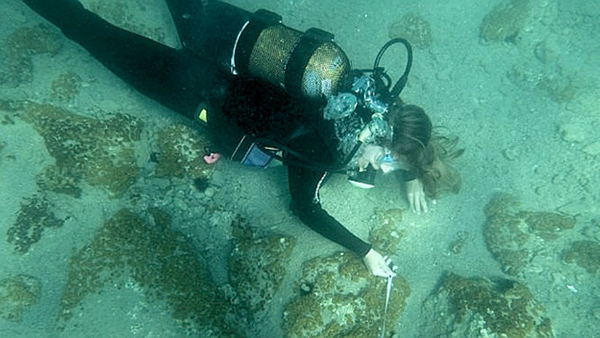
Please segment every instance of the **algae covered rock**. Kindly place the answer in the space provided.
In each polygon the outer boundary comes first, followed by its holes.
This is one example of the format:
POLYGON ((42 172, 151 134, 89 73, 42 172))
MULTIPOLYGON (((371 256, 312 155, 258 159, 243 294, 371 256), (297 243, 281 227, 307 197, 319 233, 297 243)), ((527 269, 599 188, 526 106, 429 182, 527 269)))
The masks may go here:
POLYGON ((529 90, 534 89, 539 89, 546 93, 553 101, 561 103, 567 102, 573 100, 578 94, 578 79, 575 75, 566 73, 558 66, 541 66, 537 64, 529 62, 525 62, 515 65, 512 69, 507 72, 507 78, 516 85, 529 90))
POLYGON ((76 74, 72 72, 67 72, 62 74, 61 74, 52 82, 51 87, 51 96, 56 99, 63 101, 70 101, 74 99, 78 94, 80 90, 82 81, 80 77, 76 74))
POLYGON ((174 177, 181 178, 188 176, 194 179, 201 178, 209 179, 212 174, 213 168, 205 162, 203 158, 207 151, 206 150, 209 144, 208 136, 202 133, 198 130, 182 124, 176 124, 167 127, 161 130, 158 135, 157 141, 158 151, 154 157, 157 164, 155 171, 156 177, 174 177))
POLYGON ((410 42, 415 48, 422 49, 426 49, 430 47, 433 41, 430 25, 422 16, 414 13, 409 13, 405 15, 398 21, 392 24, 389 29, 389 36, 391 39, 398 38, 404 38, 410 42))
POLYGON ((15 87, 21 84, 31 82, 33 78, 33 64, 30 56, 43 53, 56 54, 62 46, 62 38, 58 32, 47 25, 40 24, 32 27, 23 27, 18 29, 9 35, 3 43, 0 53, 0 84, 7 84, 15 87))
POLYGON ((371 219, 373 226, 369 234, 369 242, 373 244, 373 248, 380 253, 387 255, 392 255, 398 251, 402 238, 405 236, 406 230, 397 228, 402 219, 402 213, 401 209, 394 209, 382 210, 376 209, 371 219))
POLYGON ((545 314, 545 310, 534 298, 527 286, 516 281, 502 278, 492 280, 484 278, 466 278, 453 273, 449 273, 443 277, 439 286, 425 302, 423 310, 427 325, 422 331, 423 336, 432 337, 450 336, 463 337, 482 337, 543 338, 554 337, 551 321, 545 314))
POLYGON ((114 196, 121 196, 130 185, 138 178, 139 172, 134 151, 135 142, 139 141, 143 122, 133 117, 122 114, 117 114, 107 119, 99 119, 81 116, 56 106, 31 102, 21 102, 21 118, 32 125, 43 138, 47 149, 51 156, 56 160, 55 167, 44 171, 46 175, 39 178, 38 182, 41 188, 61 193, 66 193, 78 197, 80 193, 79 182, 83 180, 90 185, 104 187, 114 196))
POLYGON ((513 276, 518 275, 528 265, 535 254, 543 250, 547 243, 556 239, 565 231, 573 228, 576 222, 572 216, 550 212, 535 212, 518 210, 519 201, 511 195, 505 194, 499 194, 493 198, 487 206, 485 211, 488 218, 484 233, 487 245, 495 258, 501 265, 503 271, 513 276))
POLYGON ((272 235, 264 237, 255 238, 248 222, 239 216, 232 223, 234 239, 234 247, 229 259, 230 282, 236 292, 239 302, 238 313, 244 317, 253 318, 259 318, 263 315, 268 303, 272 301, 275 294, 278 290, 286 274, 288 261, 296 242, 295 238, 281 235, 272 235))
POLYGON ((530 13, 530 0, 510 0, 503 1, 494 7, 494 9, 484 17, 480 29, 480 34, 483 39, 487 41, 511 41, 515 39, 524 26, 530 13))
POLYGON ((101 228, 92 242, 80 250, 70 259, 67 279, 60 303, 60 310, 58 316, 59 330, 65 329, 70 319, 83 309, 79 307, 83 300, 91 294, 99 294, 106 285, 123 285, 128 282, 135 284, 137 288, 143 291, 148 302, 164 302, 171 310, 171 316, 185 327, 189 335, 198 336, 200 332, 212 331, 216 336, 228 337, 233 335, 232 330, 225 323, 225 316, 229 312, 228 304, 222 300, 206 272, 205 268, 197 258, 196 251, 189 240, 183 235, 169 229, 169 216, 159 209, 148 209, 151 220, 146 222, 138 215, 123 208, 101 228))
POLYGON ((573 262, 591 274, 595 274, 600 268, 600 242, 589 240, 571 242, 571 247, 567 249, 563 252, 563 257, 566 262, 571 263, 573 262))
POLYGON ((25 254, 30 250, 31 246, 40 240, 45 229, 50 228, 57 228, 62 226, 65 221, 56 217, 50 208, 50 204, 43 196, 35 195, 24 200, 20 206, 15 223, 7 230, 7 241, 14 245, 15 252, 19 254, 25 254))
POLYGON ((41 283, 37 278, 26 275, 17 275, 12 277, 0 280, 0 317, 6 320, 19 322, 21 319, 24 311, 28 308, 36 304, 39 300, 41 292, 41 283))
POLYGON ((36 183, 41 189, 57 193, 69 195, 78 198, 81 194, 81 189, 79 185, 81 178, 81 176, 76 168, 53 165, 48 165, 36 177, 36 183))
POLYGON ((285 307, 283 329, 286 337, 379 337, 382 323, 386 320, 386 327, 391 331, 404 310, 410 291, 409 283, 403 278, 399 276, 394 279, 393 287, 387 316, 383 319, 387 279, 371 276, 357 257, 343 253, 339 253, 323 258, 318 257, 303 264, 303 274, 297 285, 297 296, 285 307))
POLYGON ((574 218, 563 214, 548 212, 539 212, 521 211, 516 216, 524 220, 528 227, 528 230, 544 240, 552 240, 557 239, 562 232, 573 228, 576 223, 574 218))
POLYGON ((449 244, 447 254, 450 255, 456 255, 461 254, 464 248, 467 244, 469 239, 470 239, 470 235, 468 231, 458 231, 455 235, 455 239, 449 244))

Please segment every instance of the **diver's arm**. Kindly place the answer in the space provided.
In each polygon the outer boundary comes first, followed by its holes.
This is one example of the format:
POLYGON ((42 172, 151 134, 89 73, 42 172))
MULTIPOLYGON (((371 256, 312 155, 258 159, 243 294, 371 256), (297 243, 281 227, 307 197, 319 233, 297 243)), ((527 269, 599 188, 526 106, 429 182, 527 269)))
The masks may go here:
POLYGON ((357 237, 348 230, 339 222, 325 211, 318 200, 318 188, 325 173, 311 170, 290 165, 288 166, 290 191, 293 202, 292 206, 295 213, 305 224, 318 233, 331 240, 356 253, 359 257, 364 258, 371 248, 371 245, 363 241, 357 237))
POLYGON ((390 277, 395 276, 392 265, 391 260, 371 248, 371 245, 361 240, 350 232, 331 216, 327 212, 323 210, 318 200, 314 198, 318 192, 318 188, 324 173, 296 167, 290 166, 289 171, 290 190, 293 198, 294 210, 301 220, 312 229, 327 238, 356 253, 362 260, 369 272, 375 276, 384 277, 390 277))

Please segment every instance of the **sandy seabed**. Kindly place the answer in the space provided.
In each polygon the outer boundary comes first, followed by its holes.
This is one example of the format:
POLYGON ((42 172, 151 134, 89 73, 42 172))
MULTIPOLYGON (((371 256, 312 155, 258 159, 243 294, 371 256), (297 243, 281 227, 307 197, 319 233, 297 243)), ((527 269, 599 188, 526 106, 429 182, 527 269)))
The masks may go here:
MULTIPOLYGON (((265 0, 253 2, 239 0, 230 2, 249 10, 266 8, 282 15, 286 25, 302 30, 315 26, 334 33, 356 68, 369 68, 378 50, 389 38, 389 30, 408 13, 416 14, 430 24, 431 40, 415 50, 414 67, 403 95, 404 101, 425 107, 435 124, 458 136, 465 153, 455 164, 464 179, 460 194, 442 197, 426 215, 414 215, 409 211, 401 189, 388 177, 379 177, 375 190, 358 190, 348 185, 343 178, 333 178, 322 190, 323 206, 362 239, 369 235, 368 221, 375 209, 402 208, 405 237, 393 258, 412 288, 407 307, 394 329, 398 337, 421 337, 427 325, 421 307, 447 271, 469 277, 508 277, 486 245, 484 208, 497 193, 513 194, 524 210, 553 212, 574 217, 577 225, 539 251, 516 278, 528 287, 551 319, 556 337, 600 337, 600 286, 598 274, 564 261, 561 253, 569 242, 580 240, 600 242, 600 142, 597 131, 600 126, 600 3, 593 1, 532 0, 517 34, 495 41, 482 35, 482 24, 498 3, 467 0, 409 2, 385 0, 371 4, 367 1, 265 0), (460 250, 451 250, 457 238, 465 242, 460 250)), ((88 298, 74 325, 59 334, 55 323, 70 257, 92 240, 97 229, 131 201, 112 197, 102 189, 84 185, 79 199, 50 192, 48 196, 57 217, 66 221, 60 228, 45 229, 40 240, 22 255, 6 240, 23 202, 40 192, 35 178, 53 161, 41 137, 32 126, 0 110, 0 249, 0 281, 18 275, 34 276, 42 286, 37 303, 24 308, 19 321, 0 319, 0 333, 3 337, 106 336, 178 336, 182 331, 159 309, 150 309, 135 288, 110 288, 88 298)), ((149 160, 159 129, 182 122, 182 118, 131 89, 75 44, 63 38, 62 47, 55 52, 30 55, 31 79, 0 82, 0 100, 47 102, 88 117, 103 118, 121 112, 144 121, 141 139, 136 146, 137 164, 142 168, 149 160), (64 73, 75 73, 82 81, 77 96, 63 101, 52 94, 52 82, 64 73)), ((210 194, 196 194, 263 227, 298 239, 289 262, 288 273, 276 298, 279 302, 290 297, 290 281, 299 276, 301 263, 314 257, 328 255, 341 249, 302 226, 289 212, 286 171, 280 167, 259 171, 224 161, 215 169, 210 194)), ((227 284, 228 233, 196 223, 193 199, 178 196, 193 190, 191 182, 179 181, 177 187, 188 186, 184 193, 169 189, 162 180, 147 175, 134 185, 154 187, 140 190, 158 195, 141 197, 139 204, 160 205, 173 212, 172 227, 192 238, 218 285, 227 284)), ((177 46, 176 33, 164 1, 85 0, 85 4, 117 23, 173 46, 177 46)), ((45 22, 18 0, 1 1, 0 39, 4 50, 13 31, 45 22)), ((281 319, 281 306, 273 305, 273 313, 254 326, 251 337, 277 336, 281 319)))

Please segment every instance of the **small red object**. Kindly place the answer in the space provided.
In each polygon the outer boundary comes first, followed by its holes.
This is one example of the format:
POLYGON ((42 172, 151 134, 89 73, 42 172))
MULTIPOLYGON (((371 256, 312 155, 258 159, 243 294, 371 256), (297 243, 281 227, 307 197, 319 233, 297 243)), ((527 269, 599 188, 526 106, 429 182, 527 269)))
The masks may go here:
POLYGON ((206 155, 203 157, 204 161, 208 164, 213 164, 217 162, 221 157, 221 154, 219 153, 211 153, 207 155, 206 155))

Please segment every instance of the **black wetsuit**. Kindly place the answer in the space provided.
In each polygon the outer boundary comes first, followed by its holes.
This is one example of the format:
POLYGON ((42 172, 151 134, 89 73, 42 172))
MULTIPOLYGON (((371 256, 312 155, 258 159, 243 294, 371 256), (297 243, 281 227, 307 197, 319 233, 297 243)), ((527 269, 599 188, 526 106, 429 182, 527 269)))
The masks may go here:
MULTIPOLYGON (((23 0, 28 6, 61 29, 64 35, 83 47, 115 74, 145 95, 181 114, 193 118, 200 104, 207 102, 218 108, 208 119, 211 129, 221 136, 220 145, 226 154, 239 140, 239 134, 244 133, 285 143, 293 150, 319 163, 334 166, 339 162, 331 151, 328 138, 332 137, 319 130, 319 106, 290 97, 280 88, 255 78, 233 75, 221 65, 199 55, 197 51, 187 48, 201 32, 196 29, 206 15, 226 15, 226 13, 212 13, 201 0, 166 0, 172 15, 184 48, 175 49, 112 25, 95 14, 87 10, 75 0, 23 0)), ((370 250, 371 246, 352 234, 334 218, 320 207, 318 191, 327 171, 287 163, 293 210, 302 221, 316 232, 363 257, 370 250)))

